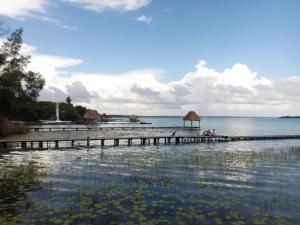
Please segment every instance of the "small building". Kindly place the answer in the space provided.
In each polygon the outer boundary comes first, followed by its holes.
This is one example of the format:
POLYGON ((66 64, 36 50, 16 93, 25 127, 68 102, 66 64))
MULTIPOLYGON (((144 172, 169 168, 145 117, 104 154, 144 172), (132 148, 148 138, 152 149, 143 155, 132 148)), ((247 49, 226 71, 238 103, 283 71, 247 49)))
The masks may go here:
POLYGON ((97 111, 98 110, 94 110, 88 109, 84 115, 83 118, 84 122, 89 123, 95 123, 101 120, 101 117, 97 111))
POLYGON ((200 124, 201 118, 198 114, 193 111, 191 111, 187 113, 183 118, 183 124, 185 128, 186 126, 186 121, 190 121, 191 122, 190 127, 191 128, 200 128, 200 124), (193 121, 197 121, 198 122, 198 126, 197 127, 193 127, 193 121))
POLYGON ((128 117, 130 122, 139 122, 139 120, 137 116, 133 114, 128 117))

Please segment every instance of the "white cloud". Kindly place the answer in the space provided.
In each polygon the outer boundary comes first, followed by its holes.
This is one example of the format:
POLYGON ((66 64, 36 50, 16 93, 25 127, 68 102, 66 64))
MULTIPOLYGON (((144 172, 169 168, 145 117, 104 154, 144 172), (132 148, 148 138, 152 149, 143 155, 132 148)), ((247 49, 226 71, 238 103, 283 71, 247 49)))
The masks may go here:
POLYGON ((124 12, 129 11, 134 11, 149 4, 150 4, 151 0, 67 0, 70 2, 78 4, 89 10, 100 12, 107 10, 122 11, 124 12))
POLYGON ((140 22, 147 23, 145 24, 150 24, 152 21, 153 17, 151 16, 147 16, 144 15, 137 17, 134 19, 140 22))
MULTIPOLYGON (((75 5, 81 6, 86 9, 98 12, 100 12, 108 10, 124 12, 130 11, 134 11, 149 4, 150 4, 151 0, 62 0, 58 1, 42 0, 0 0, 0 16, 4 16, 20 20, 24 20, 27 18, 31 18, 37 20, 44 21, 68 30, 75 30, 79 29, 75 26, 68 25, 63 22, 55 16, 49 15, 49 6, 55 4, 58 8, 62 2, 67 1, 75 5)), ((152 17, 143 16, 136 18, 136 20, 150 24, 152 17)))
POLYGON ((4 16, 9 17, 15 19, 23 20, 29 17, 30 18, 38 20, 47 22, 68 30, 77 30, 77 27, 64 24, 63 22, 56 18, 49 16, 47 11, 48 7, 51 3, 51 1, 47 0, 0 0, 0 16, 4 16))
POLYGON ((193 110, 197 111, 202 115, 210 115, 271 116, 276 116, 290 114, 300 114, 300 97, 298 87, 300 84, 300 77, 291 77, 280 80, 271 80, 259 76, 245 65, 237 64, 221 72, 216 71, 210 68, 202 61, 197 64, 195 70, 184 75, 182 79, 177 81, 166 83, 159 82, 159 78, 164 71, 162 70, 143 70, 131 71, 121 74, 97 74, 75 73, 68 77, 59 75, 59 71, 55 70, 56 74, 48 85, 57 87, 67 95, 73 97, 75 102, 79 102, 91 108, 94 108, 102 112, 113 114, 127 114, 132 113, 148 115, 180 115, 189 110, 193 110), (284 84, 285 88, 279 88, 280 84, 284 84))
POLYGON ((37 13, 45 13, 46 11, 47 4, 47 0, 0 0, 0 15, 5 16, 12 18, 17 18, 22 19, 32 14, 37 13))
POLYGON ((41 54, 39 54, 36 47, 24 44, 21 52, 32 55, 31 63, 29 69, 42 73, 46 80, 46 86, 41 94, 40 100, 55 100, 64 101, 66 96, 71 96, 74 102, 111 114, 128 114, 133 113, 147 115, 182 115, 190 110, 194 110, 203 115, 269 116, 292 115, 300 115, 300 77, 296 76, 273 80, 260 76, 246 65, 236 64, 222 71, 217 71, 208 67, 204 60, 197 63, 194 70, 185 74, 180 80, 164 83, 158 80, 165 71, 151 69, 135 70, 119 74, 105 74, 71 73, 66 71, 68 66, 75 66, 83 62, 79 59, 41 54))

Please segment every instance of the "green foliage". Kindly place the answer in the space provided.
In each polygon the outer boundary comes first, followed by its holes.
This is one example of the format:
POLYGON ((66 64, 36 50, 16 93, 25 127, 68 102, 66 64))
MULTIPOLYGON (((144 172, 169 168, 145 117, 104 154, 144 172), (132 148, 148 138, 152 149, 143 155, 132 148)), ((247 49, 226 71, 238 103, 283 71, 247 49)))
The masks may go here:
POLYGON ((23 120, 33 120, 37 118, 37 112, 34 110, 36 106, 36 101, 40 92, 45 84, 45 81, 40 74, 30 71, 26 71, 26 67, 30 61, 30 56, 25 56, 20 53, 22 42, 23 29, 21 28, 14 31, 1 47, 0 50, 0 100, 1 104, 0 113, 10 119, 23 120))
POLYGON ((87 108, 80 105, 76 105, 78 106, 75 106, 75 108, 80 117, 80 118, 84 118, 83 117, 87 110, 87 108))
MULTIPOLYGON (((37 100, 40 92, 46 83, 41 74, 31 71, 27 71, 26 68, 30 60, 30 56, 25 56, 20 53, 22 45, 22 36, 23 32, 22 28, 19 28, 10 35, 0 48, 0 105, 1 103, 0 112, 0 116, 13 120, 31 121, 55 119, 55 103, 51 102, 38 102, 37 100)), ((60 103, 60 118, 63 120, 69 120, 73 121, 81 119, 87 110, 84 106, 73 106, 71 98, 67 96, 66 103, 60 103)), ((0 36, 2 36, 8 32, 0 20, 0 36)))
MULTIPOLYGON (((42 101, 40 101, 33 104, 33 110, 36 112, 31 115, 33 115, 37 118, 34 120, 54 120, 56 115, 55 114, 56 103, 52 102, 42 101)), ((73 106, 73 104, 61 103, 60 104, 60 118, 61 120, 70 121, 74 121, 81 120, 87 109, 85 107, 78 105, 80 106, 73 106)))
POLYGON ((70 102, 72 101, 69 95, 66 99, 66 103, 69 105, 73 104, 70 102))

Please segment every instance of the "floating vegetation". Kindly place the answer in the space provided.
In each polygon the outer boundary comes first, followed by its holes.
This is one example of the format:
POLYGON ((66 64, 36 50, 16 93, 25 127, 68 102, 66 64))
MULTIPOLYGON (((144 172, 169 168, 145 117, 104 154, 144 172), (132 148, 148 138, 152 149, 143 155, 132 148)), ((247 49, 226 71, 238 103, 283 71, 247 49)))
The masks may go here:
POLYGON ((234 225, 255 224, 259 225, 270 224, 295 224, 300 218, 300 166, 300 147, 278 148, 270 148, 253 151, 248 150, 228 151, 217 148, 204 149, 196 145, 187 146, 150 146, 141 148, 135 147, 127 148, 79 150, 73 151, 11 152, 0 155, 0 224, 143 224, 230 224, 234 225))

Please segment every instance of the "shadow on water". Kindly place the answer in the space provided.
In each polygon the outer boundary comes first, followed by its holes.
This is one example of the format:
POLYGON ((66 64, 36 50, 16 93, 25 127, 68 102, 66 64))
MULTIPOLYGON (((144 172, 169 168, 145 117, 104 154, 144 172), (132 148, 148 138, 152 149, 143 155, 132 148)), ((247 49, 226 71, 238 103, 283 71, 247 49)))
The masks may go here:
POLYGON ((4 154, 0 158, 1 199, 0 205, 2 224, 156 224, 231 224, 235 225, 250 224, 295 224, 300 218, 300 166, 300 147, 272 148, 266 148, 258 150, 226 150, 226 145, 214 145, 202 147, 195 145, 183 146, 161 146, 127 147, 100 149, 63 150, 55 151, 11 152, 4 154))

